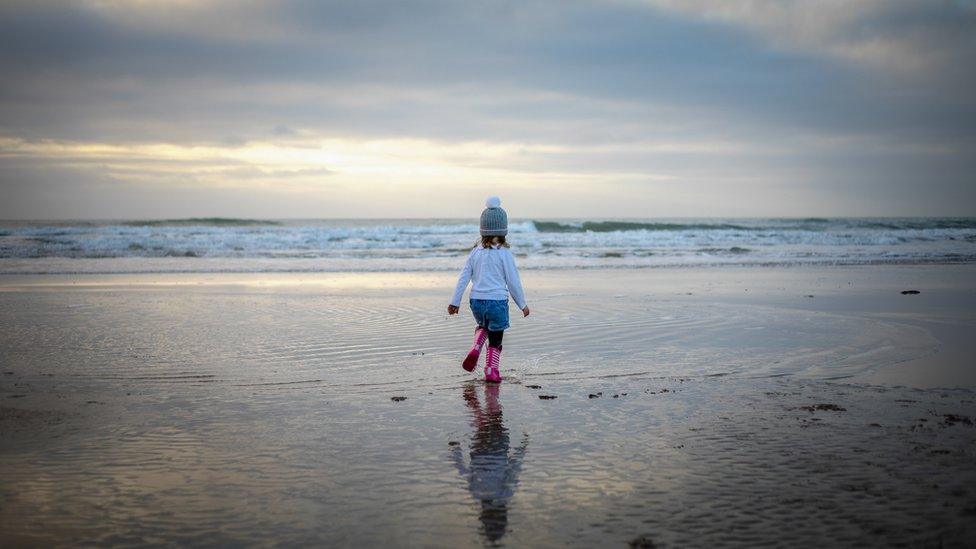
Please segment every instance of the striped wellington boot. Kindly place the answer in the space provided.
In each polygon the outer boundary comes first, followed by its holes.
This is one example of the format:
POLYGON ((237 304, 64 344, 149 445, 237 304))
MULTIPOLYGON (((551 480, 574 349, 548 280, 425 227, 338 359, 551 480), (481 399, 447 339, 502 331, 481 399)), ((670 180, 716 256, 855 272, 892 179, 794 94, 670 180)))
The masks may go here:
POLYGON ((485 368, 485 381, 487 382, 500 383, 502 379, 500 375, 499 369, 500 355, 502 350, 501 346, 497 348, 489 346, 487 352, 485 368))
POLYGON ((469 372, 473 371, 477 364, 481 350, 487 338, 487 330, 481 327, 476 327, 473 345, 471 349, 463 361, 462 364, 463 369, 469 372))

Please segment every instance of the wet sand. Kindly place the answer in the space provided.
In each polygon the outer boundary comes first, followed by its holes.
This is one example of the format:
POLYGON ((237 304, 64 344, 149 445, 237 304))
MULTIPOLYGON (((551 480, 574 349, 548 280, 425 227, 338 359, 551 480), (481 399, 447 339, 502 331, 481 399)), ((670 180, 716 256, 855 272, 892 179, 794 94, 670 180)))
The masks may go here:
POLYGON ((29 276, 0 279, 0 467, 0 533, 6 545, 143 544, 554 546, 652 542, 656 546, 854 545, 972 546, 976 508, 976 375, 967 360, 976 348, 976 269, 971 266, 867 266, 861 267, 526 271, 523 276, 533 314, 506 333, 501 387, 486 386, 456 365, 469 344, 471 320, 442 313, 452 276, 439 273, 29 276))

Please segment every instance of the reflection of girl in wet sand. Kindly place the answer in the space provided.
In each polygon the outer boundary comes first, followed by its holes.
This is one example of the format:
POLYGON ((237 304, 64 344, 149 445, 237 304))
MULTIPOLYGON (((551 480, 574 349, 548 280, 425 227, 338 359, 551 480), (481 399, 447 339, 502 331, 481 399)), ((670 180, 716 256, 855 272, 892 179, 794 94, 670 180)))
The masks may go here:
POLYGON ((477 429, 471 442, 470 463, 466 467, 460 447, 454 446, 452 456, 460 474, 468 478, 468 487, 473 497, 481 502, 482 508, 480 516, 484 536, 490 541, 498 541, 505 533, 507 522, 507 503, 514 493, 528 441, 528 435, 524 434, 522 442, 509 456, 510 441, 508 429, 503 424, 502 409, 498 402, 499 385, 489 384, 484 386, 486 404, 482 410, 474 387, 469 385, 464 390, 464 398, 472 414, 472 425, 477 429))

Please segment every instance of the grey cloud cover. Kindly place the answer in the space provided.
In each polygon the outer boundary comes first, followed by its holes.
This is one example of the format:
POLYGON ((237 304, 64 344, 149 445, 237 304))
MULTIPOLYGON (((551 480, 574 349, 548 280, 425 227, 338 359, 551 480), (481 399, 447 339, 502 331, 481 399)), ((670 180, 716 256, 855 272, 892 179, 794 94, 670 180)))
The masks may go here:
MULTIPOLYGON (((522 173, 590 174, 593 195, 618 190, 611 182, 600 188, 599 175, 628 174, 628 187, 664 174, 673 182, 663 190, 677 195, 691 189, 706 202, 695 205, 676 195, 681 215, 976 214, 976 107, 969 91, 976 88, 976 12, 970 2, 825 3, 818 14, 801 2, 23 2, 0 6, 0 137, 29 141, 196 144, 233 148, 260 141, 300 146, 310 136, 354 139, 428 139, 447 147, 456 142, 527 143, 552 147, 506 158, 470 158, 466 162, 522 173), (772 186, 780 197, 723 212, 730 194, 763 193, 772 186)), ((64 205, 84 193, 76 218, 105 215, 91 194, 108 198, 127 182, 89 163, 0 151, 0 188, 9 198, 0 217, 67 216, 64 205)), ((577 215, 586 203, 556 202, 531 214, 577 215)), ((382 208, 356 211, 356 205, 374 202, 366 188, 351 209, 361 216, 385 211, 382 208)), ((270 189, 255 190, 252 202, 266 201, 270 189)), ((289 170, 254 168, 287 179, 289 170)), ((191 213, 189 208, 160 211, 159 216, 191 213)), ((217 204, 214 189, 197 189, 217 204)), ((124 196, 139 195, 139 181, 124 196)), ((332 169, 321 169, 326 188, 332 169)))

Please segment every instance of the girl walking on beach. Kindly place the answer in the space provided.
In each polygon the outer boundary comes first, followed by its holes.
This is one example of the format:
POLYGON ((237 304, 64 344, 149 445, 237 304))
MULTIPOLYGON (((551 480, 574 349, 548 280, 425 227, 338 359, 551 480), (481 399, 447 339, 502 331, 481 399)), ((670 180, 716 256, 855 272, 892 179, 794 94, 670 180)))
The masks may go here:
POLYGON ((526 305, 523 291, 513 255, 505 238, 507 234, 507 214, 500 206, 500 198, 492 196, 486 202, 486 209, 482 212, 480 220, 480 240, 471 251, 463 268, 448 308, 449 315, 457 314, 462 296, 468 284, 472 283, 469 304, 477 325, 473 345, 461 365, 467 371, 473 371, 477 364, 481 351, 486 340, 488 344, 484 373, 486 382, 501 383, 499 368, 504 330, 509 327, 508 297, 509 293, 525 317, 531 313, 526 305))

